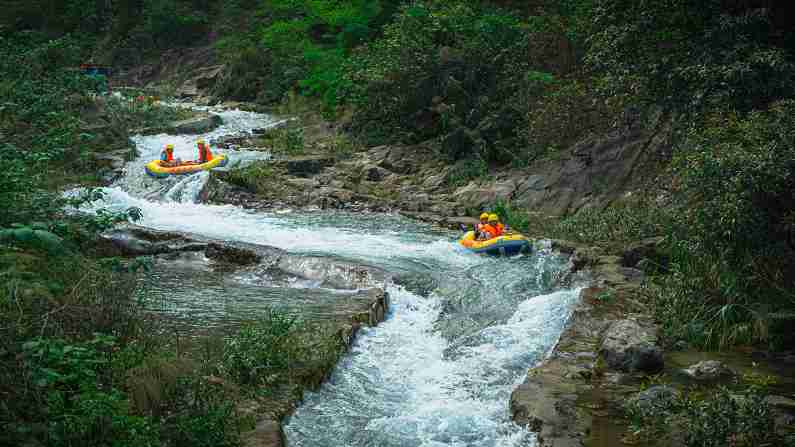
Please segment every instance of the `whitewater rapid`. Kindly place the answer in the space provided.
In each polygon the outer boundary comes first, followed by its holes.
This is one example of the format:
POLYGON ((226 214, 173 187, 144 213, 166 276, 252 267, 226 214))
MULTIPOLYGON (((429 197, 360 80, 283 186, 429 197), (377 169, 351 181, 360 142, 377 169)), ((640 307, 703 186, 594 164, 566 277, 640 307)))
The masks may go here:
MULTIPOLYGON (((235 110, 208 110, 221 116, 224 125, 207 134, 196 136, 153 135, 133 137, 140 157, 126 165, 124 175, 112 186, 104 189, 106 199, 93 205, 120 211, 134 206, 141 209, 144 217, 137 224, 154 229, 187 232, 211 238, 275 246, 292 253, 339 258, 379 267, 397 278, 409 278, 386 285, 391 305, 386 321, 377 327, 364 329, 331 377, 318 391, 309 394, 284 428, 289 446, 309 447, 370 446, 535 446, 535 436, 511 422, 508 406, 510 393, 522 380, 528 369, 544 359, 554 346, 577 300, 578 289, 560 289, 556 280, 566 262, 542 247, 533 254, 507 259, 483 257, 464 252, 455 242, 456 234, 391 215, 313 211, 254 212, 234 206, 204 204, 198 199, 210 176, 207 172, 161 180, 145 176, 143 164, 157 157, 164 144, 175 144, 175 157, 191 159, 196 157, 195 141, 202 138, 208 141, 227 135, 243 134, 277 124, 270 116, 235 110), (413 286, 414 282, 431 285, 426 292, 413 286)), ((178 294, 163 293, 163 300, 180 300, 174 311, 211 322, 245 307, 242 313, 252 318, 264 308, 313 286, 308 282, 282 289, 270 287, 266 301, 256 287, 220 290, 215 294, 182 290, 178 294), (238 300, 231 299, 220 306, 208 299, 232 293, 246 294, 238 300), (202 303, 202 312, 191 310, 194 303, 202 303)), ((229 170, 255 160, 269 160, 270 153, 257 150, 213 150, 230 156, 229 170)))

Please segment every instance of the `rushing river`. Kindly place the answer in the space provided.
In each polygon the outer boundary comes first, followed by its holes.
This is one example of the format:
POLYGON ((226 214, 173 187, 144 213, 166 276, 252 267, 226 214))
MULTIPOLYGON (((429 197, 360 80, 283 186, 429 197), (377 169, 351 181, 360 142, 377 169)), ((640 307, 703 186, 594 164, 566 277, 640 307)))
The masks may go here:
MULTIPOLYGON (((577 290, 560 290, 555 279, 565 267, 563 260, 542 248, 531 255, 507 259, 483 257, 464 252, 454 243, 457 235, 396 216, 328 211, 261 213, 235 207, 200 204, 197 199, 209 176, 205 173, 162 180, 147 177, 143 169, 145 162, 155 158, 166 143, 175 144, 175 157, 196 159, 195 136, 158 135, 134 138, 141 157, 128 164, 125 175, 106 191, 105 207, 121 209, 136 205, 144 214, 140 225, 160 230, 176 230, 214 238, 281 247, 291 253, 346 260, 383 269, 388 275, 386 286, 391 302, 387 320, 379 326, 362 330, 348 355, 318 392, 310 393, 285 428, 289 446, 321 447, 364 446, 533 446, 534 436, 510 422, 508 403, 511 390, 521 382, 527 369, 543 359, 554 345, 576 301, 577 290)), ((191 274, 194 263, 174 263, 169 270, 159 271, 150 292, 158 296, 162 311, 197 327, 211 327, 251 319, 267 307, 309 302, 329 292, 310 282, 278 283, 247 273, 191 274)), ((207 141, 223 135, 245 133, 274 123, 268 116, 239 111, 218 111, 225 125, 202 137, 207 141)), ((216 150, 229 154, 233 164, 268 158, 268 153, 243 150, 216 150)))

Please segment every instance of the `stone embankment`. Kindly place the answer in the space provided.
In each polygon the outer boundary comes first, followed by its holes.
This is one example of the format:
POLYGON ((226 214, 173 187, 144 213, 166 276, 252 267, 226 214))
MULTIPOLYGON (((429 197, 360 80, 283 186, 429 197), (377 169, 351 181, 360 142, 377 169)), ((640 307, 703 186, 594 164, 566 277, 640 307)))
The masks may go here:
POLYGON ((581 299, 566 326, 551 356, 541 365, 529 371, 523 383, 512 393, 510 407, 514 420, 538 434, 540 446, 584 446, 597 419, 606 417, 609 411, 617 411, 623 396, 630 392, 631 373, 640 370, 659 370, 663 363, 662 351, 657 348, 655 329, 643 314, 643 306, 633 298, 640 285, 643 273, 621 264, 621 258, 614 256, 597 256, 593 250, 563 241, 553 241, 553 248, 571 256, 573 270, 588 268, 593 279, 593 285, 581 291, 581 299))
MULTIPOLYGON (((383 287, 387 279, 385 272, 378 268, 332 258, 293 255, 274 247, 236 242, 217 241, 190 234, 160 231, 130 225, 105 232, 94 244, 94 253, 104 256, 152 256, 169 259, 182 256, 189 260, 193 254, 202 254, 209 262, 210 268, 225 271, 252 269, 264 270, 270 278, 284 278, 288 282, 295 279, 311 280, 320 287, 350 291, 351 293, 338 294, 338 299, 311 304, 303 318, 332 326, 331 330, 323 334, 327 339, 317 340, 317 346, 332 358, 337 358, 347 351, 361 326, 374 326, 383 321, 388 310, 389 298, 383 287)), ((284 445, 282 423, 295 409, 302 399, 304 390, 317 389, 332 371, 337 361, 332 361, 293 373, 289 381, 299 384, 296 388, 267 397, 244 401, 237 408, 242 420, 253 421, 253 430, 243 434, 243 445, 254 447, 279 447, 284 445)))
MULTIPOLYGON (((762 364, 743 355, 725 355, 716 360, 721 354, 690 351, 667 352, 661 348, 658 332, 645 303, 639 300, 644 279, 643 266, 650 263, 665 268, 667 260, 658 250, 662 238, 651 238, 629 246, 621 256, 604 256, 595 248, 581 246, 565 241, 553 241, 552 248, 571 256, 572 271, 587 269, 593 284, 581 292, 581 298, 551 355, 540 365, 530 370, 523 382, 511 395, 510 408, 514 420, 537 434, 540 446, 569 447, 622 445, 627 442, 637 445, 637 440, 627 437, 626 403, 638 402, 642 405, 662 399, 671 399, 687 386, 703 387, 729 383, 741 376, 735 368, 756 374, 762 364), (640 391, 651 377, 663 377, 672 385, 659 385, 640 391)), ((785 432, 795 421, 795 400, 775 393, 792 389, 795 385, 791 366, 784 369, 762 369, 778 379, 780 387, 766 398, 776 421, 776 429, 785 432)), ((683 446, 683 434, 671 433, 656 445, 683 446)))
MULTIPOLYGON (((450 163, 433 142, 414 145, 390 145, 373 147, 358 152, 341 154, 334 151, 327 132, 316 132, 315 127, 329 126, 325 123, 301 128, 295 122, 291 127, 307 135, 321 133, 319 138, 305 138, 305 147, 301 155, 286 156, 277 152, 267 171, 243 180, 226 172, 215 172, 206 192, 206 198, 217 203, 229 203, 256 209, 311 207, 333 209, 407 212, 416 218, 433 220, 470 215, 475 210, 487 208, 500 201, 545 215, 560 216, 589 207, 603 207, 628 195, 643 185, 634 173, 640 167, 652 162, 656 154, 666 151, 667 143, 661 134, 632 127, 598 139, 590 139, 560 154, 558 158, 538 162, 529 168, 500 170, 471 180, 465 167, 450 163)), ((265 135, 233 136, 215 142, 218 146, 270 149, 266 131, 265 135)))

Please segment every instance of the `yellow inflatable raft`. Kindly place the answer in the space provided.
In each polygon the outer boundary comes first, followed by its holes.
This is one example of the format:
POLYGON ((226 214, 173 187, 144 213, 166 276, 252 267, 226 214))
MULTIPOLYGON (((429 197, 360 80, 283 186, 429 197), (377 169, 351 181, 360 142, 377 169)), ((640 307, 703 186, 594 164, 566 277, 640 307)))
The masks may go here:
POLYGON ((209 170, 218 167, 224 167, 228 162, 228 157, 223 154, 214 155, 214 158, 208 162, 200 164, 194 163, 186 164, 170 167, 163 166, 160 164, 160 160, 154 160, 146 164, 145 168, 147 173, 151 176, 161 178, 171 175, 178 175, 189 174, 205 170, 209 170))
POLYGON ((460 245, 473 252, 478 253, 483 253, 495 255, 501 254, 504 255, 512 255, 520 253, 523 251, 530 251, 531 247, 530 240, 523 235, 516 233, 505 234, 495 238, 483 241, 477 241, 473 231, 468 231, 459 242, 460 245))

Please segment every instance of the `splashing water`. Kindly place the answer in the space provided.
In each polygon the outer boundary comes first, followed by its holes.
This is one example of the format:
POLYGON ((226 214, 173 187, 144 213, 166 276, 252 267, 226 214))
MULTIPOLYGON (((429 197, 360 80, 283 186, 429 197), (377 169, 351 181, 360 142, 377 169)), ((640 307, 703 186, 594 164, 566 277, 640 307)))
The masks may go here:
MULTIPOLYGON (((556 277, 566 266, 546 248, 531 255, 508 259, 481 257, 462 251, 455 242, 456 234, 435 229, 397 216, 334 212, 255 213, 233 206, 220 206, 197 203, 210 175, 206 172, 164 179, 149 178, 144 172, 144 163, 156 158, 166 143, 175 144, 175 158, 195 159, 194 140, 209 140, 276 124, 269 116, 239 111, 216 111, 225 123, 213 132, 198 136, 138 136, 133 138, 141 157, 127 165, 125 174, 113 187, 105 189, 107 200, 94 206, 122 210, 134 205, 144 212, 140 225, 157 229, 186 232, 212 238, 275 246, 292 253, 345 260, 377 267, 394 279, 386 285, 392 299, 387 320, 377 327, 362 330, 349 355, 344 358, 328 382, 317 393, 310 393, 285 427, 288 445, 301 447, 346 446, 535 446, 535 436, 511 422, 508 407, 509 394, 529 368, 543 359, 553 347, 578 297, 578 290, 556 290, 556 277)), ((207 327, 248 318, 271 304, 311 301, 321 291, 322 280, 281 281, 251 272, 203 275, 188 288, 178 287, 190 273, 185 270, 177 275, 159 277, 162 287, 154 291, 168 304, 166 312, 207 327)), ((270 157, 267 153, 243 150, 219 150, 239 164, 270 157)))

